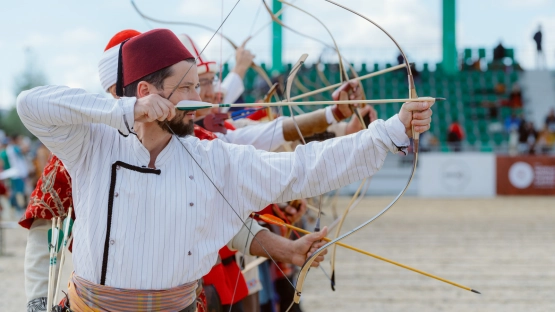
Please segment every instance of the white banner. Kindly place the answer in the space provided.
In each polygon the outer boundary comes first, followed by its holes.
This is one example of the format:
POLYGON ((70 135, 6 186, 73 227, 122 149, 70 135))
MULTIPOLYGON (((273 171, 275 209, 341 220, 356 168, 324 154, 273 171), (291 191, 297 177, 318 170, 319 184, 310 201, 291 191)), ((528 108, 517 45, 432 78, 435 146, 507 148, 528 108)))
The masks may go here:
POLYGON ((490 153, 421 153, 419 159, 419 166, 417 170, 418 180, 418 195, 422 197, 494 197, 496 194, 496 158, 494 154, 490 153))

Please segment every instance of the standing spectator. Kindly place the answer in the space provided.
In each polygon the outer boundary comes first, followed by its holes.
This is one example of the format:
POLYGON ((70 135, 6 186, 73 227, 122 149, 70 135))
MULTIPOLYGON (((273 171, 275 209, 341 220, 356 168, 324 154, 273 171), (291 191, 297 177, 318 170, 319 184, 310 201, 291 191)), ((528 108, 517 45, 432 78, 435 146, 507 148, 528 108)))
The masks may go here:
POLYGON ((555 132, 551 132, 548 130, 547 123, 543 130, 539 133, 537 142, 538 149, 541 154, 549 154, 552 150, 555 145, 555 132))
POLYGON ((505 58, 506 54, 506 50, 504 46, 503 47, 502 42, 498 42, 500 43, 494 48, 493 53, 493 59, 494 63, 496 61, 500 62, 505 58))
POLYGON ((523 104, 522 97, 522 93, 520 85, 518 83, 514 83, 511 88, 511 90, 508 101, 508 106, 514 109, 522 108, 523 104))
POLYGON ((534 154, 535 150, 536 143, 538 138, 538 133, 535 129, 533 123, 528 121, 523 120, 520 125, 519 132, 519 152, 523 154, 525 153, 530 154, 534 154))
POLYGON ((537 54, 536 60, 537 68, 538 70, 544 69, 546 64, 545 55, 543 52, 542 47, 542 36, 541 25, 539 25, 538 30, 534 35, 533 38, 536 44, 537 54))
POLYGON ((30 184, 34 187, 38 181, 44 170, 47 164, 50 159, 51 155, 50 151, 41 142, 37 149, 32 161, 33 163, 33 167, 35 168, 34 173, 30 178, 30 184))
POLYGON ((513 114, 505 119, 505 130, 509 133, 514 130, 518 130, 521 124, 522 120, 516 116, 517 115, 513 113, 513 114))
POLYGON ((550 111, 549 115, 546 117, 545 121, 545 125, 547 129, 548 132, 555 134, 555 110, 553 107, 550 111))
POLYGON ((461 151, 461 143, 464 137, 464 133, 462 128, 458 122, 457 120, 453 120, 448 130, 447 141, 451 147, 455 152, 461 151))
POLYGON ((9 141, 5 149, 0 154, 0 156, 6 176, 9 177, 10 191, 10 197, 11 205, 19 212, 23 212, 26 204, 25 187, 25 180, 28 176, 29 170, 26 160, 20 148, 17 144, 19 140, 18 136, 13 136, 9 141))

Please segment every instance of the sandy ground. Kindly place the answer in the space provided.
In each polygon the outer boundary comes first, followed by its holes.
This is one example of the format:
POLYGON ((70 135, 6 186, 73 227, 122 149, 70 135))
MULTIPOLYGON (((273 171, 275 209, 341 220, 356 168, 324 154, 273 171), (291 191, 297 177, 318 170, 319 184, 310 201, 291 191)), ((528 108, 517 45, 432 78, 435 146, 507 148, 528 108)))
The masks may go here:
MULTIPOLYGON (((305 311, 542 311, 555 311, 555 197, 504 197, 492 199, 453 200, 425 199, 405 197, 386 214, 366 228, 344 241, 371 252, 414 267, 481 291, 481 296, 339 247, 336 275, 336 291, 332 292, 323 271, 314 269, 310 271, 302 296, 302 306, 305 311)), ((5 251, 11 255, 0 257, 0 311, 25 311, 23 271, 26 231, 18 228, 4 231, 5 251)), ((391 198, 367 198, 349 216, 344 226, 345 231, 368 219, 384 207, 391 198)), ((322 219, 323 224, 331 223, 331 213, 322 219)), ((348 199, 341 199, 339 207, 344 207, 348 199)), ((327 260, 323 267, 329 272, 327 260)), ((71 268, 68 264, 66 275, 71 268)))

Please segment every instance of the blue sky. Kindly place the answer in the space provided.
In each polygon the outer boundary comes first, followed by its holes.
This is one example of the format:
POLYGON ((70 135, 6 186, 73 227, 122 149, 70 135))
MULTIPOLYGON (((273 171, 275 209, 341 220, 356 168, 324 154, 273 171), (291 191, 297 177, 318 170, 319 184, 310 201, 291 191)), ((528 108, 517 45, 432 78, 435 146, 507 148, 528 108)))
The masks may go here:
MULTIPOLYGON (((3 3, 0 15, 0 107, 5 108, 14 105, 13 79, 25 66, 25 48, 31 48, 35 57, 35 67, 46 75, 49 83, 85 88, 90 91, 101 92, 97 74, 97 63, 110 36, 123 29, 131 28, 141 31, 167 26, 146 22, 135 13, 129 1, 119 0, 74 1, 66 0, 22 0, 3 3)), ((534 44, 531 38, 540 22, 543 26, 545 46, 549 68, 555 67, 555 0, 459 0, 457 6, 457 45, 459 49, 467 47, 484 47, 491 50, 501 39, 505 46, 515 48, 516 56, 525 68, 534 68, 534 44)), ((359 11, 379 23, 399 41, 411 61, 435 63, 441 61, 441 0, 337 0, 343 4, 359 11)), ((352 62, 395 62, 396 51, 388 39, 365 21, 320 0, 290 0, 323 20, 334 35, 344 56, 352 62)), ((236 0, 166 1, 136 0, 136 4, 146 13, 159 19, 196 22, 216 28, 236 0)), ((269 18, 258 0, 242 0, 223 27, 224 34, 239 43, 269 22, 269 18)), ((292 63, 303 53, 309 53, 309 62, 315 62, 320 56, 329 61, 334 61, 332 52, 323 52, 322 46, 284 30, 284 59, 292 63)), ((296 29, 332 43, 323 27, 304 14, 288 7, 284 13, 284 22, 296 29)), ((267 27, 246 46, 255 53, 257 62, 270 62, 271 27, 267 27)), ((204 52, 207 58, 220 62, 233 59, 233 52, 227 44, 216 37, 204 52)), ((192 27, 174 26, 170 29, 178 33, 187 33, 201 46, 205 45, 212 33, 192 27)))

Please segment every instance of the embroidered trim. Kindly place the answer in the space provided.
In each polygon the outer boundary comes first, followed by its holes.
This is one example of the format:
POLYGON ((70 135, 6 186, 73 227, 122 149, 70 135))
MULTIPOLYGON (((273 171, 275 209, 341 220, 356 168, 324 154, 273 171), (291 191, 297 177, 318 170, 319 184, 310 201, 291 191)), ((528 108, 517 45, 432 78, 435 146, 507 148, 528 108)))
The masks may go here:
POLYGON ((120 161, 116 161, 112 166, 110 187, 109 192, 108 203, 107 222, 107 226, 104 246, 100 285, 105 285, 106 275, 107 271, 108 257, 110 238, 111 227, 113 208, 113 201, 114 197, 117 174, 117 170, 118 166, 141 173, 161 175, 161 170, 159 169, 144 168, 128 164, 124 162, 120 161))

